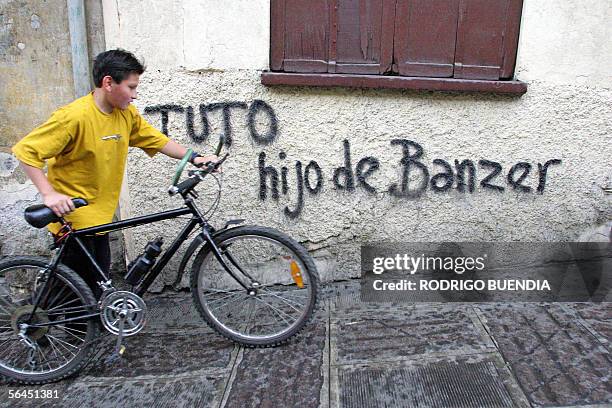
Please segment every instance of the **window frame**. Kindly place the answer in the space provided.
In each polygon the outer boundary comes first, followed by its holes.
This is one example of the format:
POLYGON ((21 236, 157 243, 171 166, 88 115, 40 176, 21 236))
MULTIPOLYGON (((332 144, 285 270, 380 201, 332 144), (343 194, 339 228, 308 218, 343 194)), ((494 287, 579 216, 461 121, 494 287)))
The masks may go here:
MULTIPOLYGON (((326 27, 323 37, 326 42, 319 50, 325 49, 324 60, 312 62, 318 72, 309 72, 309 61, 299 60, 301 72, 284 72, 286 39, 285 30, 285 8, 286 0, 271 0, 270 5, 271 18, 270 55, 270 69, 261 73, 261 83, 267 86, 287 85, 292 86, 307 86, 408 89, 419 90, 476 92, 490 92, 523 95, 527 90, 527 84, 513 77, 518 46, 523 0, 507 0, 508 7, 504 19, 501 43, 499 67, 478 66, 479 58, 483 58, 486 62, 487 55, 468 56, 466 60, 475 59, 476 63, 463 65, 457 58, 467 48, 465 43, 458 45, 453 56, 453 65, 452 74, 460 77, 414 76, 400 75, 404 68, 398 65, 396 56, 401 53, 393 49, 398 43, 406 44, 406 25, 398 26, 396 15, 397 7, 405 7, 408 2, 417 0, 380 0, 383 10, 383 22, 389 20, 389 1, 396 5, 392 16, 394 28, 381 28, 382 35, 388 36, 381 39, 380 56, 381 64, 379 73, 371 73, 375 64, 362 64, 363 70, 358 69, 357 64, 349 68, 353 73, 342 72, 342 65, 337 63, 337 15, 339 0, 329 0, 320 8, 328 13, 322 23, 317 20, 316 24, 326 27), (388 68, 389 48, 393 54, 393 73, 388 76, 388 68), (499 69, 499 77, 511 77, 511 79, 494 79, 494 69, 499 69), (388 30, 392 31, 391 46, 383 41, 389 41, 388 30), (477 78, 488 71, 490 79, 477 78), (504 39, 503 35, 509 36, 510 40, 504 39), (515 24, 508 24, 508 20, 512 20, 515 24), (324 10, 328 5, 330 10, 324 10)), ((457 20, 466 19, 466 4, 480 0, 453 0, 459 5, 457 20)), ((457 37, 465 34, 465 32, 458 32, 457 37)), ((462 28, 457 21, 457 31, 462 28)), ((415 75, 426 75, 426 71, 415 75)), ((294 65, 292 71, 296 70, 294 65)))

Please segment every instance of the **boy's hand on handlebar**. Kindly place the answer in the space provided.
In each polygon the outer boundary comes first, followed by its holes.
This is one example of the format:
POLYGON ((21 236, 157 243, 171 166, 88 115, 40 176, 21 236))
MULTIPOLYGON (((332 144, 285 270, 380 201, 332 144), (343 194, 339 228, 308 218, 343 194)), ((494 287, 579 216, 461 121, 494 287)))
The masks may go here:
MULTIPOLYGON (((210 163, 216 164, 220 160, 218 156, 214 155, 204 155, 206 156, 202 156, 195 158, 194 163, 195 166, 200 167, 205 167, 203 166, 207 164, 210 163)), ((214 172, 221 172, 221 167, 217 167, 214 172)))
POLYGON ((61 217, 70 213, 75 210, 75 207, 71 197, 57 192, 53 191, 43 195, 43 203, 48 207, 59 217, 61 217))

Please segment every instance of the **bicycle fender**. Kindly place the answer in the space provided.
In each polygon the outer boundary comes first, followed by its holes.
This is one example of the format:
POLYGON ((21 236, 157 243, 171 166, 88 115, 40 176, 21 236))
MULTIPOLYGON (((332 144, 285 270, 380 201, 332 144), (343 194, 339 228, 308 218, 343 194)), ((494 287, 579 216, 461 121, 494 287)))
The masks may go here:
POLYGON ((189 260, 192 256, 198 247, 205 243, 205 239, 201 233, 196 236, 196 237, 190 244, 185 253, 180 263, 176 279, 172 285, 175 290, 178 290, 181 281, 186 267, 189 260))

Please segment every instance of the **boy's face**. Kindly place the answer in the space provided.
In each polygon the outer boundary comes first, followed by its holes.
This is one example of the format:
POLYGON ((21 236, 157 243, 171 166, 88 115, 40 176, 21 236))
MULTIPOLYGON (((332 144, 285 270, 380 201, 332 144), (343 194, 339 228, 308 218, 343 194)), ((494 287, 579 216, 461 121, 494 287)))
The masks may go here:
POLYGON ((115 108, 126 109, 133 100, 137 98, 137 93, 136 89, 139 83, 139 74, 135 73, 131 73, 129 76, 119 83, 111 81, 110 90, 107 95, 109 103, 115 108))

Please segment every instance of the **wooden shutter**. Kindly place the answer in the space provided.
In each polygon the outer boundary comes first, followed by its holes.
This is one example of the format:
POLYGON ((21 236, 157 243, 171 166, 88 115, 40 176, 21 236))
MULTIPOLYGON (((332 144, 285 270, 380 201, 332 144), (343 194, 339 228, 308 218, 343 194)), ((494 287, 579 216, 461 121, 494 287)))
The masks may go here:
POLYGON ((329 11, 330 5, 328 0, 271 0, 271 70, 282 70, 286 72, 328 72, 329 28, 329 11))
POLYGON ((447 77, 492 80, 513 78, 523 0, 271 0, 271 70, 276 71, 307 73, 326 73, 383 74, 390 71, 406 76, 447 77))
POLYGON ((329 72, 365 74, 381 74, 391 69, 392 61, 393 37, 395 10, 395 0, 332 0, 330 9, 331 25, 331 31, 329 72))
POLYGON ((397 5, 395 29, 395 41, 394 52, 397 65, 397 70, 400 75, 411 76, 452 77, 455 57, 455 43, 459 0, 397 0, 397 5))
POLYGON ((512 77, 515 63, 522 6, 522 0, 460 0, 460 8, 457 32, 457 40, 455 60, 455 78, 499 80, 512 77))

